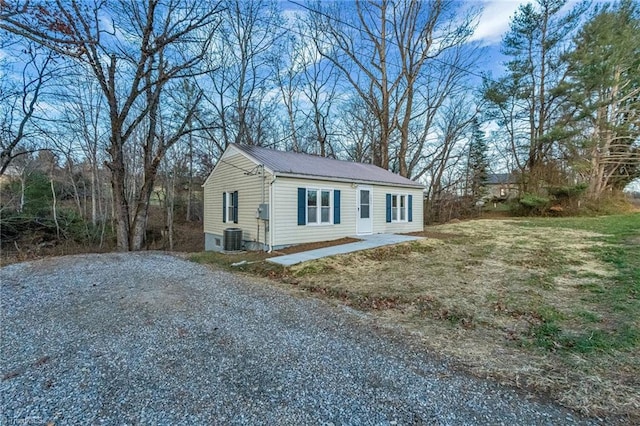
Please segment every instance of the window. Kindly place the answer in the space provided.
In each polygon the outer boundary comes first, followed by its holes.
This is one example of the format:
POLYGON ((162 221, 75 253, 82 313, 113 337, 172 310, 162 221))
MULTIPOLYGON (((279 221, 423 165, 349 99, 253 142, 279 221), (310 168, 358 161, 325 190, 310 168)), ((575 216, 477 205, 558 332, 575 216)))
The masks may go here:
POLYGON ((227 192, 223 193, 223 223, 238 223, 238 191, 233 192, 227 192))
POLYGON ((387 193, 385 197, 386 199, 386 223, 395 222, 413 222, 413 211, 412 207, 413 203, 413 195, 409 194, 393 194, 387 193))
POLYGON ((392 195, 392 221, 398 221, 398 195, 392 195))
POLYGON ((406 195, 392 194, 391 199, 391 222, 402 222, 407 221, 407 206, 406 195))
POLYGON ((370 219, 370 190, 359 189, 360 199, 360 219, 370 219))
POLYGON ((331 197, 332 190, 316 189, 307 189, 306 194, 307 219, 306 224, 332 224, 332 219, 331 214, 332 212, 331 203, 332 195, 331 197))
POLYGON ((307 223, 317 223, 317 190, 307 190, 307 223))
POLYGON ((320 191, 321 195, 321 223, 330 223, 330 191, 320 191))

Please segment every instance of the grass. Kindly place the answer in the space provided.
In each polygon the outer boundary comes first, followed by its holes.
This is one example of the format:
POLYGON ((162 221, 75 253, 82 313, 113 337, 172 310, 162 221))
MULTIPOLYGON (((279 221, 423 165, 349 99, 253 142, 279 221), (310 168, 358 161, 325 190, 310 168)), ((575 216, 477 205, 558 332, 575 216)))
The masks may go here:
POLYGON ((281 279, 287 275, 286 268, 276 264, 264 261, 268 258, 274 256, 265 252, 243 252, 231 254, 210 251, 191 254, 189 259, 197 263, 213 265, 224 270, 262 276, 277 279, 281 279))
MULTIPOLYGON (((640 345, 640 329, 638 321, 640 317, 640 214, 589 218, 566 218, 553 220, 552 227, 559 229, 582 229, 600 234, 592 238, 593 244, 588 250, 600 261, 611 266, 617 272, 607 280, 599 283, 595 280, 583 287, 592 294, 583 299, 596 304, 605 312, 608 323, 608 330, 594 328, 595 321, 590 321, 581 333, 564 338, 564 345, 585 352, 596 350, 610 350, 635 348, 640 345)), ((549 228, 549 222, 542 220, 527 222, 522 225, 537 228, 549 228)))
MULTIPOLYGON (((248 273, 276 278, 274 283, 368 311, 384 321, 404 326, 431 349, 456 360, 474 373, 517 386, 544 392, 563 404, 589 415, 607 416, 614 421, 640 422, 640 246, 640 214, 589 218, 566 218, 478 220, 432 227, 425 233, 436 237, 415 242, 317 260, 288 268, 265 267, 260 254, 241 268, 248 273)), ((227 268, 236 261, 224 255, 206 253, 198 260, 227 268)))

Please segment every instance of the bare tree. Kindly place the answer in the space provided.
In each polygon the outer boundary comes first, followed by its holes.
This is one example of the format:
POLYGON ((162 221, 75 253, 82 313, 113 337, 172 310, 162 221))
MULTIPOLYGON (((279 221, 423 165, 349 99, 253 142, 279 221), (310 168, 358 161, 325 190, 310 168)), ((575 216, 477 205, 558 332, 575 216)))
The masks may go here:
MULTIPOLYGON (((54 52, 40 49, 33 43, 26 42, 18 46, 14 44, 9 51, 17 55, 15 59, 22 63, 19 83, 11 78, 3 77, 0 82, 0 177, 4 174, 12 161, 18 156, 32 151, 38 147, 33 145, 33 139, 39 132, 38 127, 33 125, 33 121, 38 119, 38 106, 42 99, 46 87, 55 78, 53 63, 54 52), (29 147, 23 145, 21 149, 16 149, 24 142, 29 142, 29 147)), ((13 74, 13 70, 17 65, 5 58, 0 60, 0 74, 7 76, 13 74)), ((0 36, 5 33, 0 26, 0 36)))
POLYGON ((371 112, 363 103, 361 99, 356 98, 342 106, 341 112, 345 118, 340 123, 338 142, 350 160, 358 162, 371 163, 371 153, 372 147, 377 141, 377 136, 380 130, 376 128, 376 121, 371 112))
POLYGON ((412 136, 410 129, 411 123, 423 114, 416 96, 423 77, 435 60, 449 50, 460 46, 467 41, 473 30, 474 12, 456 17, 456 2, 447 0, 420 1, 408 0, 396 2, 356 0, 353 21, 336 6, 323 8, 319 3, 311 10, 313 22, 319 33, 326 37, 316 39, 317 48, 334 66, 350 84, 355 93, 364 103, 376 121, 375 126, 378 130, 377 141, 372 147, 372 163, 384 168, 390 168, 390 155, 395 159, 400 175, 411 176, 407 162, 412 136), (397 149, 392 153, 392 146, 397 139, 397 149))
MULTIPOLYGON (((307 50, 313 49, 307 55, 307 63, 304 69, 302 85, 302 91, 306 100, 310 106, 306 115, 307 120, 312 123, 312 138, 320 156, 335 156, 335 151, 331 143, 330 136, 332 132, 330 123, 333 104, 337 99, 338 74, 333 72, 333 67, 329 60, 320 60, 319 53, 315 50, 315 46, 308 46, 307 50)), ((312 33, 318 29, 312 25, 307 25, 305 30, 312 33)), ((313 35, 314 39, 322 36, 317 33, 313 35)))
POLYGON ((464 171, 460 168, 460 176, 452 178, 451 172, 464 156, 469 135, 476 112, 473 108, 469 108, 469 100, 461 96, 452 99, 444 105, 445 114, 441 115, 435 124, 437 131, 437 143, 434 147, 430 161, 429 167, 425 168, 429 175, 430 184, 427 195, 431 199, 438 200, 441 194, 446 191, 459 180, 464 171), (448 175, 450 179, 445 179, 448 175))
POLYGON ((303 150, 300 140, 299 133, 302 124, 299 117, 300 113, 299 104, 299 85, 303 71, 306 66, 304 58, 304 41, 299 37, 294 34, 289 34, 279 45, 279 50, 286 53, 281 54, 275 52, 272 56, 273 68, 273 73, 276 85, 280 92, 282 103, 286 112, 286 123, 283 127, 286 129, 283 139, 291 141, 290 147, 295 152, 299 152, 303 150))
POLYGON ((5 18, 0 24, 0 29, 25 37, 89 69, 99 85, 108 107, 110 128, 107 166, 111 172, 111 180, 117 225, 116 230, 118 249, 123 250, 139 250, 143 243, 150 199, 157 170, 167 149, 178 141, 186 133, 200 97, 188 101, 174 118, 172 133, 164 138, 158 137, 157 124, 162 102, 171 100, 165 92, 172 82, 192 77, 200 73, 199 67, 210 46, 219 22, 219 4, 198 4, 184 0, 148 0, 137 2, 119 1, 115 2, 97 1, 93 3, 58 0, 49 5, 27 5, 16 14, 5 18), (143 155, 143 174, 141 184, 133 199, 127 198, 125 153, 132 136, 142 125, 146 126, 145 137, 141 140, 143 155))
MULTIPOLYGON (((474 67, 477 62, 480 51, 472 45, 458 45, 450 49, 442 55, 440 59, 429 64, 428 72, 423 73, 416 85, 414 97, 413 117, 402 126, 407 126, 408 142, 406 149, 394 148, 397 153, 398 163, 402 158, 405 163, 408 175, 416 179, 430 173, 432 168, 439 167, 437 162, 433 163, 434 158, 448 158, 436 156, 442 144, 447 145, 442 139, 447 132, 442 132, 442 122, 449 120, 458 120, 460 116, 475 115, 478 108, 474 99, 468 95, 469 76, 468 71, 474 67), (400 151, 404 152, 401 157, 400 151)), ((465 131, 469 122, 466 118, 460 132, 465 131)))
POLYGON ((67 103, 68 107, 65 111, 65 125, 74 142, 78 144, 90 169, 90 186, 91 210, 90 219, 93 226, 105 220, 106 208, 103 202, 104 198, 101 171, 101 166, 103 157, 102 153, 107 144, 105 138, 108 131, 108 123, 104 122, 107 117, 104 112, 106 107, 98 84, 93 80, 80 75, 75 75, 75 83, 67 93, 67 103))
POLYGON ((321 35, 316 33, 318 29, 302 15, 297 15, 287 23, 293 31, 278 44, 278 49, 273 52, 274 72, 275 83, 281 94, 281 100, 286 120, 285 131, 282 139, 291 141, 290 147, 295 151, 314 153, 323 157, 336 155, 331 145, 330 136, 332 132, 331 118, 332 108, 337 100, 337 85, 339 74, 334 72, 333 65, 320 55, 313 40, 321 35))
POLYGON ((223 19, 220 30, 215 39, 216 54, 209 58, 209 67, 212 71, 208 74, 211 89, 204 93, 207 107, 212 109, 214 113, 210 119, 217 124, 209 126, 210 136, 214 141, 219 155, 229 143, 240 143, 254 145, 264 144, 264 132, 272 125, 268 122, 272 119, 267 112, 273 100, 267 97, 268 91, 274 88, 272 74, 272 58, 275 42, 284 32, 281 27, 278 3, 272 0, 245 1, 241 0, 224 0, 223 19))

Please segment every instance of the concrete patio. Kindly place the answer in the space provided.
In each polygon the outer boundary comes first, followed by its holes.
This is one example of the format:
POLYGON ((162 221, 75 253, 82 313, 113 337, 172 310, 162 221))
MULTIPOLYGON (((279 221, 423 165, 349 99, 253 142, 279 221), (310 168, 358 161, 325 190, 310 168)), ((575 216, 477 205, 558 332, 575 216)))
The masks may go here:
POLYGON ((362 239, 361 241, 323 248, 287 255, 279 256, 267 259, 267 261, 285 266, 289 266, 308 261, 336 255, 371 249, 379 247, 412 241, 421 239, 421 237, 393 234, 373 234, 371 235, 364 235, 354 236, 354 238, 362 239))

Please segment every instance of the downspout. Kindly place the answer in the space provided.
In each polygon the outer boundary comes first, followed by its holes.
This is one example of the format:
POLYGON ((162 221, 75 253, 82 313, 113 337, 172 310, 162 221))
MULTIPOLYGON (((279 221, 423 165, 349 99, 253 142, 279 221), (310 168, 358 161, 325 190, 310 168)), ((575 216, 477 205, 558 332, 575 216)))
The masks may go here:
MULTIPOLYGON (((264 168, 264 164, 261 164, 260 166, 261 170, 262 184, 262 202, 264 205, 265 201, 265 184, 266 178, 264 168)), ((266 239, 265 242, 266 244, 266 239)))
POLYGON ((274 184, 277 178, 278 177, 274 176, 270 183, 269 190, 269 248, 268 253, 273 252, 275 228, 274 223, 274 218, 273 214, 274 210, 274 184))
MULTIPOLYGON (((264 163, 260 165, 261 169, 261 174, 262 180, 261 178, 262 196, 262 203, 264 206, 265 202, 265 189, 266 179, 264 163)), ((268 245, 267 238, 267 231, 269 224, 268 220, 263 220, 264 232, 264 240, 263 240, 265 245, 268 245)), ((270 231, 270 226, 269 228, 269 233, 270 231)))

